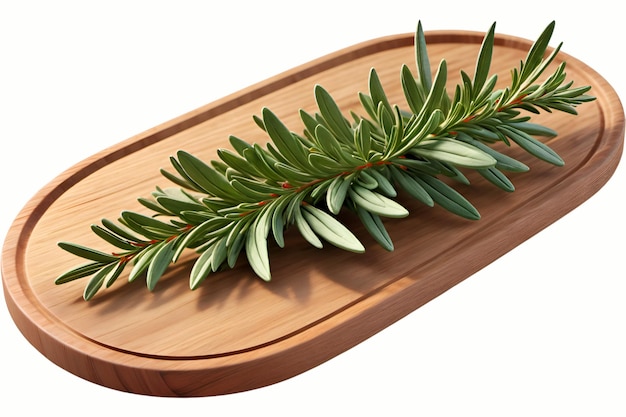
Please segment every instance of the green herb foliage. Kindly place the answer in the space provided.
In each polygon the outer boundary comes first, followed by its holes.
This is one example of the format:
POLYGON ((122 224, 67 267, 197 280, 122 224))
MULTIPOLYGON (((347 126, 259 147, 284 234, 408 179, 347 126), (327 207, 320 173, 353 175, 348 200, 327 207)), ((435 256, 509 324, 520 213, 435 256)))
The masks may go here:
POLYGON ((473 205, 441 178, 449 177, 468 183, 461 169, 475 170, 496 186, 510 193, 515 188, 505 173, 528 171, 526 165, 494 149, 491 145, 500 142, 517 145, 535 157, 559 167, 564 163, 560 156, 537 138, 557 135, 552 129, 530 122, 530 114, 557 111, 576 114, 575 106, 595 99, 586 94, 591 87, 574 87, 566 79, 564 62, 542 82, 537 81, 558 53, 561 45, 548 54, 548 46, 554 27, 553 21, 542 33, 518 68, 513 69, 511 86, 495 91, 497 77, 489 73, 493 50, 495 24, 489 29, 480 48, 474 76, 461 72, 461 82, 450 95, 447 90, 447 64, 443 59, 432 78, 422 25, 418 23, 415 39, 417 74, 413 74, 407 65, 401 67, 401 82, 409 109, 402 109, 389 102, 375 68, 369 73, 369 92, 358 94, 365 116, 351 112, 351 119, 347 118, 327 91, 318 84, 314 89, 318 113, 299 112, 305 130, 301 134, 290 131, 269 108, 253 118, 270 139, 265 148, 231 136, 232 149, 218 149, 218 159, 206 163, 181 149, 171 159, 172 171, 161 170, 163 175, 178 187, 154 190, 151 197, 138 199, 152 214, 124 211, 116 223, 106 219, 91 227, 93 232, 116 249, 110 253, 67 242, 58 243, 61 248, 89 262, 61 274, 55 282, 59 284, 90 276, 82 296, 88 301, 103 287, 110 287, 127 267, 129 282, 144 276, 149 290, 153 290, 168 266, 176 261, 186 248, 199 253, 189 276, 189 287, 196 290, 212 272, 233 266, 243 252, 252 270, 263 280, 271 280, 268 239, 274 239, 279 247, 284 247, 283 231, 294 224, 305 240, 318 249, 326 242, 348 251, 362 253, 365 248, 354 234, 336 218, 343 209, 354 212, 374 239, 387 250, 393 250, 393 243, 384 226, 383 218, 402 218, 410 213, 395 199, 399 189, 428 206, 439 205, 454 214, 476 221, 481 217, 473 205))

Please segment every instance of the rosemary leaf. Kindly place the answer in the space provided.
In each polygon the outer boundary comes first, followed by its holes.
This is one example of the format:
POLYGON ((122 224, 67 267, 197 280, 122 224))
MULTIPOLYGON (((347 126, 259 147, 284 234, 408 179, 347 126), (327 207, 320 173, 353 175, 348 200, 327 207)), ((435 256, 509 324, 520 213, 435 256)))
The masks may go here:
POLYGON ((365 251, 365 249, 359 240, 342 224, 329 214, 311 205, 306 204, 302 213, 303 217, 311 227, 314 232, 332 244, 342 249, 354 252, 360 253, 365 251))
POLYGON ((175 244, 176 240, 175 239, 168 242, 165 242, 159 250, 155 254, 147 268, 147 276, 146 280, 147 286, 150 291, 153 291, 157 283, 173 259, 175 252, 175 244))
POLYGON ((93 275, 93 276, 88 282, 84 290, 83 297, 86 300, 90 300, 97 292, 101 288, 104 283, 106 279, 108 274, 115 271, 116 263, 112 263, 105 266, 93 275))
POLYGON ((408 211, 402 206, 396 202, 378 193, 361 186, 354 184, 348 191, 350 197, 356 204, 373 213, 383 217, 400 218, 408 216, 408 211))
POLYGON ((393 251, 394 247, 393 243, 381 219, 378 215, 372 213, 359 206, 356 206, 356 212, 362 223, 371 235, 382 247, 388 251, 393 251))
POLYGON ((61 248, 79 257, 98 262, 106 263, 116 261, 117 259, 115 256, 93 249, 80 245, 68 242, 59 242, 58 245, 61 248))
POLYGON ((465 143, 447 138, 441 138, 434 140, 425 140, 413 149, 415 154, 445 162, 459 166, 471 168, 488 168, 494 166, 497 161, 490 155, 472 146, 465 143))

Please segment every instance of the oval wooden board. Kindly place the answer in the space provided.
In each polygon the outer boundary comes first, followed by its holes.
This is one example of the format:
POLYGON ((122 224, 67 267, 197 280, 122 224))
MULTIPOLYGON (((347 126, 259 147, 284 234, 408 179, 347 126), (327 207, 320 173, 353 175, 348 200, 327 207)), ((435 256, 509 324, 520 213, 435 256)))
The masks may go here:
MULTIPOLYGON (((301 130, 297 113, 300 107, 314 112, 313 85, 320 84, 330 91, 343 109, 361 111, 356 93, 367 90, 368 71, 375 66, 392 101, 403 105, 399 73, 403 62, 414 68, 413 34, 402 34, 362 43, 293 69, 136 136, 77 164, 47 185, 24 208, 9 231, 2 254, 3 285, 10 314, 26 338, 49 359, 70 372, 95 383, 122 391, 159 396, 210 396, 254 389, 295 376, 349 349, 454 286, 567 213, 595 193, 609 178, 619 162, 623 146, 624 116, 619 99, 608 83, 587 65, 561 52, 557 60, 566 60, 568 77, 578 85, 590 84, 597 101, 581 106, 579 116, 555 114, 536 119, 560 132, 549 144, 567 161, 561 169, 533 159, 514 147, 506 152, 530 165, 531 172, 512 176, 517 192, 505 193, 470 174, 471 186, 456 186, 482 213, 481 221, 471 222, 403 198, 411 213, 408 218, 386 222, 397 249, 390 254, 377 246, 353 217, 344 219, 368 248, 363 256, 328 247, 321 250, 311 247, 294 231, 288 229, 286 249, 270 246, 273 281, 266 284, 254 276, 245 261, 231 271, 214 274, 196 291, 189 291, 187 279, 193 255, 180 260, 162 279, 152 293, 139 280, 131 284, 121 281, 89 302, 82 301, 83 281, 54 286, 55 276, 76 264, 77 259, 55 247, 59 240, 98 246, 100 242, 89 230, 89 224, 117 217, 122 209, 142 210, 135 198, 148 195, 157 186, 170 186, 158 171, 178 149, 185 149, 206 160, 216 159, 216 148, 227 147, 229 133, 251 142, 268 142, 251 118, 267 105, 294 130, 301 130)), ((463 68, 471 73, 483 36, 482 32, 427 32, 428 51, 433 65, 445 57, 451 75, 463 68)), ((505 84, 512 69, 524 58, 532 42, 508 36, 497 36, 492 69, 505 84)))

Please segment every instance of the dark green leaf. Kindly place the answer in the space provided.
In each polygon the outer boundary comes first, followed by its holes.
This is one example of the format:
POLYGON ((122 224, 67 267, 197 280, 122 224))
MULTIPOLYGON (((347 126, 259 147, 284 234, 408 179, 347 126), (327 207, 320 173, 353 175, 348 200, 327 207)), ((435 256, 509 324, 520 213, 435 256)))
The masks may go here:
POLYGON ((529 153, 538 158, 554 165, 559 166, 563 166, 565 161, 553 150, 551 148, 522 131, 517 130, 503 125, 500 129, 504 133, 514 142, 529 153))
POLYGON ((94 233, 104 240, 113 245, 121 249, 128 250, 134 250, 137 248, 132 245, 126 240, 121 238, 117 235, 100 226, 96 225, 92 225, 91 228, 94 233))
POLYGON ((217 152, 218 156, 227 164, 243 174, 247 176, 257 177, 263 175, 258 170, 245 159, 242 157, 237 155, 231 151, 226 149, 218 149, 217 152))
POLYGON ((172 225, 142 214, 131 211, 123 211, 120 215, 129 227, 136 231, 140 230, 143 233, 151 233, 159 237, 168 237, 178 233, 178 229, 172 225))
POLYGON ((110 254, 105 253, 95 249, 90 248, 80 245, 68 242, 59 242, 58 245, 61 248, 79 257, 98 262, 107 263, 117 261, 118 258, 110 254))
POLYGON ((514 192, 515 188, 511 181, 499 170, 494 167, 489 168, 477 170, 487 180, 503 190, 509 192, 514 192))
POLYGON ((424 92, 426 96, 431 89, 432 81, 431 69, 428 55, 424 33, 422 27, 421 20, 417 27, 414 43, 418 76, 424 92))
POLYGON ((116 263, 112 263, 107 265, 94 274, 92 278, 89 281, 84 290, 83 297, 86 300, 91 300, 98 291, 102 286, 106 278, 109 273, 115 272, 116 263))
POLYGON ((353 135, 349 124, 341 112, 338 106, 330 94, 320 85, 316 85, 314 91, 317 104, 321 115, 328 124, 329 128, 335 135, 339 139, 343 142, 348 144, 352 142, 353 135))
POLYGON ((308 167, 307 153, 300 142, 296 140, 291 132, 269 108, 263 108, 263 120, 268 134, 282 156, 292 164, 300 168, 304 168, 308 167))
POLYGON ((420 88, 411 71, 407 65, 403 65, 401 70, 402 78, 402 85, 405 97, 410 108, 413 113, 418 114, 422 109, 423 105, 425 101, 425 96, 423 92, 420 88))
POLYGON ((213 168, 191 154, 184 151, 177 151, 178 160, 188 177, 199 187, 208 194, 220 197, 228 201, 236 201, 239 196, 231 187, 227 179, 213 168))
POLYGON ((476 220, 480 219, 480 214, 473 205, 459 193, 451 187, 442 181, 436 178, 424 175, 416 178, 432 198, 434 202, 449 211, 462 217, 472 220, 476 220))
POLYGON ((520 74, 520 79, 523 80, 529 78, 533 70, 540 65, 549 43, 556 23, 553 20, 544 30, 538 39, 533 44, 527 55, 522 72, 520 74))
POLYGON ((71 281, 89 276, 93 274, 108 264, 99 262, 94 262, 86 264, 70 269, 62 274, 55 280, 55 284, 60 285, 71 281))
POLYGON ((490 28, 483 40, 477 61, 473 84, 473 95, 478 95, 482 89, 488 77, 492 58, 495 27, 495 22, 490 28))
POLYGON ((415 178, 412 174, 396 167, 392 165, 391 172, 394 179, 408 194, 427 205, 432 207, 435 204, 431 197, 421 184, 415 178))
POLYGON ((173 213, 163 207, 156 202, 152 200, 141 197, 137 199, 140 204, 158 214, 164 215, 168 216, 174 214, 173 213))
POLYGON ((370 71, 369 82, 369 90, 374 106, 378 107, 381 103, 385 107, 386 111, 390 114, 394 112, 389 102, 380 80, 376 71, 373 67, 370 71))

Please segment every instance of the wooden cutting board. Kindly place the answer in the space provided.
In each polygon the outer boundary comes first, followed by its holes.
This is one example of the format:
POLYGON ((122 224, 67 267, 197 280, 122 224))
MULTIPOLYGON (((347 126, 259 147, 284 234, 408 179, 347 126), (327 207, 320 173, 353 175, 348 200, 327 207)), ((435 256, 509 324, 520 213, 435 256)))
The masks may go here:
MULTIPOLYGON (((590 85, 597 100, 580 106, 580 115, 552 114, 535 119, 560 133, 548 143, 567 161, 560 169, 534 159, 514 147, 505 152, 532 167, 530 172, 511 176, 517 191, 508 194, 468 173, 472 186, 455 186, 481 211, 481 221, 463 220, 437 207, 431 209, 407 198, 400 201, 412 212, 406 219, 390 219, 386 224, 396 248, 391 254, 378 247, 354 218, 343 219, 367 247, 365 255, 347 252, 328 246, 321 250, 311 247, 295 230, 287 230, 285 249, 269 245, 273 280, 268 284, 255 277, 245 261, 231 271, 214 274, 195 292, 188 289, 188 275, 194 255, 183 257, 161 280, 153 293, 139 280, 129 284, 122 279, 89 302, 82 301, 83 280, 55 287, 55 276, 77 264, 77 258, 57 248, 56 241, 63 240, 98 247, 103 244, 88 228, 103 218, 116 219, 122 209, 143 210, 135 198, 148 195, 157 186, 171 186, 158 172, 161 167, 169 168, 169 157, 182 148, 206 160, 216 159, 216 148, 228 146, 228 134, 263 144, 268 140, 251 119, 264 106, 270 107, 292 130, 302 131, 297 111, 301 108, 315 111, 313 86, 321 83, 345 110, 361 111, 356 93, 367 90, 368 69, 375 66, 392 102, 403 104, 399 67, 404 63, 414 67, 413 34, 402 34, 360 43, 276 76, 137 135, 76 164, 37 193, 16 218, 6 238, 2 255, 3 286, 9 311, 21 332, 42 354, 66 370, 95 383, 118 390, 157 396, 210 396, 248 390, 272 384, 302 373, 354 346, 454 286, 566 214, 598 191, 613 173, 621 157, 624 134, 624 112, 614 89, 598 74, 582 62, 561 52, 554 66, 565 59, 569 78, 577 85, 590 85)), ((462 68, 471 74, 484 33, 439 31, 425 34, 432 65, 446 58, 451 84, 462 68)), ((497 35, 492 68, 506 84, 511 70, 524 58, 532 42, 523 39, 497 35)))

